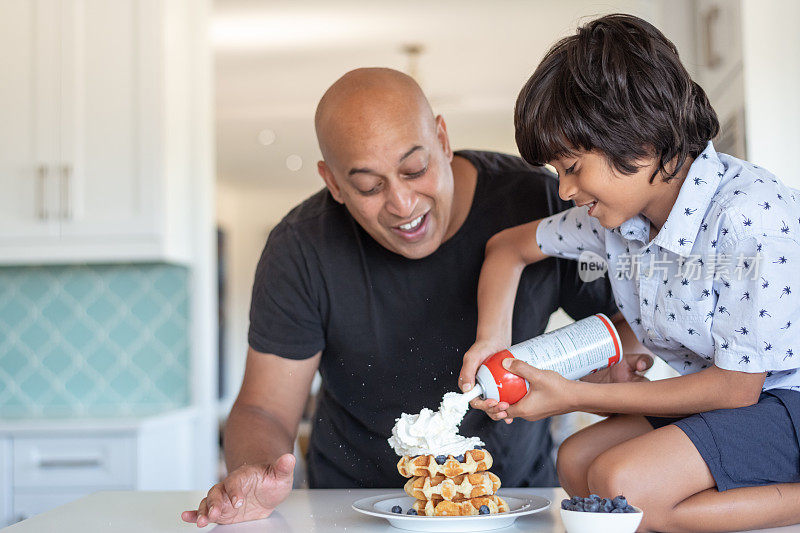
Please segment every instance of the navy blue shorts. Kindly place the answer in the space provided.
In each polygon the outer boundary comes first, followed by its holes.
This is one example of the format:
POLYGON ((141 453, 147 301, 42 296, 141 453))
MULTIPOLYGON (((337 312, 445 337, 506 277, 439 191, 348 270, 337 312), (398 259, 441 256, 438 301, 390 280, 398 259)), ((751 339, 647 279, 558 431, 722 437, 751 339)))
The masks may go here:
POLYGON ((704 460, 716 482, 719 491, 742 487, 765 485, 800 481, 800 392, 786 389, 772 389, 761 394, 758 402, 751 406, 734 409, 719 409, 680 418, 646 417, 655 429, 671 424, 676 425, 688 436, 704 460))

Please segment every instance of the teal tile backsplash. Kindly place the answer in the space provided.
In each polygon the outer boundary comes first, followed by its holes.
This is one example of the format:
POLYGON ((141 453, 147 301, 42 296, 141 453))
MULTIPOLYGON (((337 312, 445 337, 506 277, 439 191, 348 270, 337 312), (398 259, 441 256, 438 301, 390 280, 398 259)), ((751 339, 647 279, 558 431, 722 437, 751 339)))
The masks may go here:
POLYGON ((0 267, 0 417, 119 416, 149 414, 187 405, 189 400, 189 273, 186 267, 161 264, 133 264, 129 265, 89 265, 0 267))

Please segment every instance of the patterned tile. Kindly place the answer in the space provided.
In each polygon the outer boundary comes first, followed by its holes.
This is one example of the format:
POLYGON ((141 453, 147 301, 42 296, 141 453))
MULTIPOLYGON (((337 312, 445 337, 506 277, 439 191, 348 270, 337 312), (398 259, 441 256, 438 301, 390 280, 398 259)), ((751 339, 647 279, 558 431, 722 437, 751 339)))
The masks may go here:
POLYGON ((0 267, 0 417, 107 416, 148 414, 187 405, 189 398, 189 271, 181 266, 156 264, 131 265, 88 265, 13 267, 0 267))

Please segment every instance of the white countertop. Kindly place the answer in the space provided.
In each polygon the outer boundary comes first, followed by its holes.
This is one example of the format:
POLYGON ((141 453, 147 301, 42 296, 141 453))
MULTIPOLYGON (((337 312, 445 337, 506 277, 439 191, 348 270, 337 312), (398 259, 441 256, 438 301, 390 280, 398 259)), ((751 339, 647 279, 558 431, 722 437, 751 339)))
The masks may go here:
MULTIPOLYGON (((89 532, 140 533, 163 533, 197 531, 196 525, 183 522, 180 517, 181 511, 195 508, 205 493, 197 491, 101 491, 67 504, 4 529, 3 533, 85 533, 89 532)), ((398 533, 402 531, 392 527, 383 519, 366 516, 352 510, 351 505, 355 500, 394 491, 390 489, 336 489, 332 490, 294 490, 286 501, 267 519, 226 526, 208 526, 202 530, 217 533, 247 532, 274 533, 337 532, 341 531, 398 533)), ((522 517, 502 532, 564 532, 559 513, 560 502, 566 495, 562 489, 525 489, 534 494, 548 498, 552 503, 549 509, 543 512, 522 517)), ((800 524, 766 531, 800 533, 800 524)))
POLYGON ((51 436, 55 433, 81 433, 98 431, 109 432, 127 432, 134 431, 140 428, 174 424, 175 420, 195 415, 200 412, 198 406, 189 406, 158 413, 144 415, 97 417, 23 418, 18 419, 10 418, 0 419, 0 436, 6 435, 23 436, 51 436))

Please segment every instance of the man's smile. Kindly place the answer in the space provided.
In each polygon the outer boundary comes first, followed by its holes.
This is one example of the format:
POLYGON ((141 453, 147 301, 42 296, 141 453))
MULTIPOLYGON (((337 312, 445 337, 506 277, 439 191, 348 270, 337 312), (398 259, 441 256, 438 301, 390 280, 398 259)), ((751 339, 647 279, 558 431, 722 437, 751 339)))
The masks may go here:
POLYGON ((407 240, 414 242, 419 240, 423 237, 427 230, 429 225, 429 212, 424 213, 406 223, 394 226, 391 228, 393 232, 407 240))

